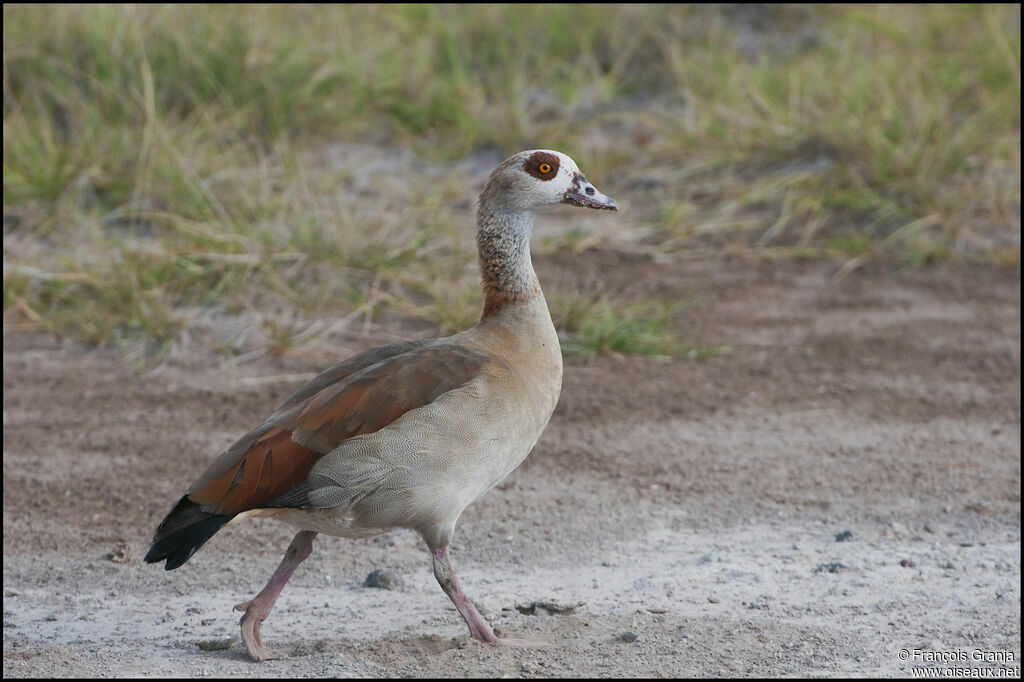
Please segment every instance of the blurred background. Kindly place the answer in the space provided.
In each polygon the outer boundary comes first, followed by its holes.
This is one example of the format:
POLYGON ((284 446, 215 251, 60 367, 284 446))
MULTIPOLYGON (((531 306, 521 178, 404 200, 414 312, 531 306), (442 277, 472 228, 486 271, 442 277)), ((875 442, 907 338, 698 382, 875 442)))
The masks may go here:
MULTIPOLYGON (((4 6, 4 330, 42 330, 94 344, 118 346, 143 365, 175 354, 190 330, 229 355, 290 353, 323 330, 309 326, 325 315, 359 315, 365 326, 390 313, 422 321, 424 329, 446 334, 474 323, 480 307, 472 232, 473 202, 485 176, 501 159, 524 148, 556 148, 572 155, 595 184, 624 204, 620 216, 562 215, 538 229, 535 253, 608 246, 656 255, 749 255, 757 259, 833 258, 848 270, 877 259, 908 266, 963 260, 1000 267, 1020 265, 1020 6, 588 5, 516 6, 162 6, 154 5, 4 6)), ((568 354, 613 351, 700 356, 704 351, 676 335, 680 304, 613 300, 596 288, 548 297, 568 354)))

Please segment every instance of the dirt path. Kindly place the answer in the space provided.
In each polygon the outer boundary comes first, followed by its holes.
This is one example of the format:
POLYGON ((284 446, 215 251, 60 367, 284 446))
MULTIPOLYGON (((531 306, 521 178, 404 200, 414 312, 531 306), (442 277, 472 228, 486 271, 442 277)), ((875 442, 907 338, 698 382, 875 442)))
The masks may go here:
MULTIPOLYGON (((533 454, 511 478, 465 512, 456 536, 455 557, 467 589, 500 632, 550 642, 553 649, 494 649, 467 641, 465 628, 430 574, 427 554, 413 533, 398 532, 361 542, 323 538, 286 590, 263 631, 267 642, 292 653, 287 660, 252 665, 237 642, 224 650, 202 651, 197 642, 238 636, 233 604, 253 596, 274 568, 292 533, 285 526, 256 520, 222 531, 186 567, 169 573, 140 563, 153 529, 186 485, 224 448, 283 400, 299 383, 292 375, 319 370, 334 358, 251 362, 232 371, 203 353, 140 378, 116 355, 22 333, 4 335, 4 506, 4 676, 531 676, 908 675, 928 652, 996 652, 1019 672, 1020 658, 1020 271, 945 267, 904 271, 875 266, 838 280, 833 263, 669 260, 591 251, 538 259, 537 271, 548 290, 570 290, 597 277, 625 297, 697 298, 688 318, 688 342, 731 347, 731 353, 693 362, 615 356, 567 367, 560 407, 533 454), (362 588, 363 578, 375 568, 392 568, 405 582, 397 591, 362 588)), ((404 331, 378 328, 373 336, 340 331, 336 343, 349 354, 404 331)))

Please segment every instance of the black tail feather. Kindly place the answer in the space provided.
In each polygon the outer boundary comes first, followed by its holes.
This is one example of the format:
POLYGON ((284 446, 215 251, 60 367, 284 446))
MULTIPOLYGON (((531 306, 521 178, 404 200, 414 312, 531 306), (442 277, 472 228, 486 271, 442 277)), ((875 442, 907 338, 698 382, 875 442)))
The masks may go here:
POLYGON ((166 559, 165 570, 172 570, 182 565, 208 540, 223 526, 235 516, 233 514, 225 515, 211 514, 203 511, 200 507, 185 496, 177 504, 158 527, 152 544, 144 559, 148 563, 155 563, 166 559))

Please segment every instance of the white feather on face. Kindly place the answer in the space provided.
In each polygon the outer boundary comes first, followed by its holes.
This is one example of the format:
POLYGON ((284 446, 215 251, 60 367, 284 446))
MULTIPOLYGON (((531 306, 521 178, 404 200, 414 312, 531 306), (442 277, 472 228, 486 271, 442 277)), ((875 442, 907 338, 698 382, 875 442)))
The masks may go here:
POLYGON ((530 213, 566 203, 593 208, 617 210, 617 202, 597 191, 585 178, 575 162, 568 155, 552 150, 529 150, 518 153, 506 160, 492 173, 482 196, 493 208, 514 213, 530 213))

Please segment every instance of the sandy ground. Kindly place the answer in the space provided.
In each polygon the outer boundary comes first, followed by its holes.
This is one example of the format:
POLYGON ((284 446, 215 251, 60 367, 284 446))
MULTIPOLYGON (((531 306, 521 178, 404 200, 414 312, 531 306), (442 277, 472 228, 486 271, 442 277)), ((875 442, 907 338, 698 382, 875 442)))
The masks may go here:
MULTIPOLYGON (((396 532, 361 542, 319 537, 312 557, 299 569, 264 628, 265 641, 291 654, 286 660, 252 664, 238 642, 208 652, 197 644, 237 637, 235 605, 259 591, 289 542, 290 528, 260 519, 224 529, 183 568, 169 573, 140 561, 155 527, 184 489, 215 455, 263 418, 302 381, 337 358, 264 359, 232 368, 201 352, 140 377, 115 352, 97 351, 35 335, 8 332, 3 339, 3 676, 623 676, 910 675, 914 667, 944 668, 929 659, 983 656, 990 661, 956 663, 1020 673, 1020 271, 953 266, 906 270, 875 265, 838 278, 836 263, 658 258, 592 250, 536 259, 545 288, 571 290, 597 277, 625 295, 697 300, 688 314, 688 342, 730 347, 730 353, 692 362, 609 356, 567 367, 559 409, 531 457, 506 481, 465 512, 456 535, 453 555, 464 585, 500 633, 551 643, 547 649, 496 649, 468 640, 466 628, 433 579, 424 547, 412 532, 396 532), (368 572, 388 568, 404 581, 397 591, 361 587, 368 572)), ((341 356, 415 331, 384 324, 367 333, 340 329, 333 340, 341 356)))

